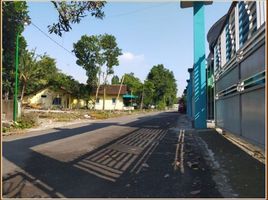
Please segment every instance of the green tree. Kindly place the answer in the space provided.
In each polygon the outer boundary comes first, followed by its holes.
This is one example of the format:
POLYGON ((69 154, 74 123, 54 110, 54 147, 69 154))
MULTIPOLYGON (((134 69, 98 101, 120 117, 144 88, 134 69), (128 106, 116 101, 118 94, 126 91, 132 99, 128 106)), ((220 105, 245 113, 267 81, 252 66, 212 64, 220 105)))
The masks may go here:
POLYGON ((111 84, 120 84, 120 81, 118 76, 116 75, 114 76, 113 76, 111 80, 111 84))
POLYGON ((70 31, 72 29, 71 24, 76 24, 80 22, 82 18, 86 17, 89 14, 94 17, 100 19, 104 18, 104 13, 102 10, 106 3, 105 1, 68 1, 70 2, 64 1, 52 1, 52 3, 57 11, 58 13, 58 22, 48 26, 49 30, 50 33, 54 33, 62 37, 62 33, 70 31))
POLYGON ((134 73, 131 72, 131 73, 123 75, 125 76, 124 80, 124 84, 128 86, 129 89, 132 93, 134 95, 140 96, 140 95, 142 91, 143 85, 139 78, 135 77, 134 73))
POLYGON ((106 90, 107 80, 108 76, 114 73, 113 67, 119 65, 119 61, 118 58, 121 54, 122 55, 121 49, 117 46, 116 38, 112 35, 106 34, 102 35, 100 35, 100 41, 102 52, 101 56, 102 55, 104 62, 104 83, 103 102, 103 110, 105 110, 105 102, 106 90))
POLYGON ((91 86, 91 87, 95 87, 97 85, 98 77, 97 79, 98 71, 99 73, 101 67, 104 63, 104 60, 101 53, 101 48, 99 38, 99 36, 91 36, 83 35, 80 40, 76 43, 73 44, 73 51, 75 54, 77 58, 76 64, 83 67, 86 71, 86 73, 88 77, 87 84, 91 86))
MULTIPOLYGON (((3 95, 6 100, 13 95, 14 82, 15 76, 15 55, 16 39, 16 35, 24 30, 24 25, 25 21, 29 21, 28 11, 26 2, 22 1, 6 1, 2 3, 3 23, 2 31, 3 37, 2 35, 3 56, 2 67, 3 65, 2 72, 2 81, 3 95)), ((19 40, 20 46, 20 50, 23 50, 26 48, 26 42, 24 38, 20 36, 19 40)), ((21 56, 21 51, 19 52, 21 56)))
POLYGON ((30 51, 26 50, 24 50, 20 58, 19 72, 21 93, 21 99, 23 99, 24 94, 28 94, 36 91, 43 88, 43 87, 54 84, 55 78, 58 73, 58 68, 57 70, 55 59, 52 58, 45 54, 43 55, 36 55, 35 50, 30 51))
MULTIPOLYGON (((100 85, 101 74, 103 74, 104 92, 104 100, 105 98, 105 92, 107 81, 108 76, 114 73, 113 68, 114 66, 118 66, 119 62, 118 57, 122 54, 120 50, 117 45, 116 38, 111 35, 106 34, 104 35, 91 36, 83 35, 77 43, 74 43, 74 48, 73 52, 74 52, 77 58, 76 63, 84 68, 88 77, 87 84, 93 88, 97 86, 96 100, 98 96, 98 92, 100 85)), ((102 108, 105 109, 105 103, 102 108)))
POLYGON ((35 83, 33 82, 37 82, 41 77, 40 76, 40 68, 37 64, 37 57, 35 53, 35 51, 32 51, 24 50, 20 58, 21 58, 19 67, 20 79, 21 82, 19 83, 22 85, 21 94, 21 100, 23 100, 23 99, 27 84, 30 82, 35 83))
POLYGON ((143 102, 145 106, 146 104, 146 106, 155 104, 154 99, 155 88, 153 83, 151 81, 147 80, 144 83, 144 100, 143 102))
POLYGON ((152 96, 151 102, 152 102, 162 109, 164 107, 173 105, 176 100, 177 87, 173 72, 167 69, 161 64, 159 65, 153 66, 153 67, 149 73, 147 79, 150 83, 150 86, 154 89, 152 89, 154 92, 152 96))

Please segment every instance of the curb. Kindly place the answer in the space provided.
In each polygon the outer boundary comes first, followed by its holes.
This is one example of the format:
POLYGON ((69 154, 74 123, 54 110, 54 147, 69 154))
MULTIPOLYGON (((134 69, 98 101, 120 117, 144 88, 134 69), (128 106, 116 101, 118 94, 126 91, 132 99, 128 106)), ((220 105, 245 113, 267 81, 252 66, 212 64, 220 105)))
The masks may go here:
POLYGON ((248 142, 240 137, 237 136, 231 133, 226 131, 219 128, 215 128, 216 132, 218 133, 231 142, 235 145, 237 146, 248 154, 262 163, 265 164, 265 151, 259 147, 248 142))

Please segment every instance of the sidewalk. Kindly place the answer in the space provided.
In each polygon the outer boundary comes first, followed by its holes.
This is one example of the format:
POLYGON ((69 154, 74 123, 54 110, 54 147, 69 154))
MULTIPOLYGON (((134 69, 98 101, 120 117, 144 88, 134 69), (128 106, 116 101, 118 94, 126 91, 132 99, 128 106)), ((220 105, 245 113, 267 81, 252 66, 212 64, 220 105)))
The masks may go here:
POLYGON ((222 195, 225 197, 246 197, 250 198, 257 197, 265 197, 265 165, 248 154, 232 143, 214 130, 203 131, 197 132, 195 137, 198 145, 206 162, 210 164, 213 172, 213 179, 216 183, 217 187, 222 195))

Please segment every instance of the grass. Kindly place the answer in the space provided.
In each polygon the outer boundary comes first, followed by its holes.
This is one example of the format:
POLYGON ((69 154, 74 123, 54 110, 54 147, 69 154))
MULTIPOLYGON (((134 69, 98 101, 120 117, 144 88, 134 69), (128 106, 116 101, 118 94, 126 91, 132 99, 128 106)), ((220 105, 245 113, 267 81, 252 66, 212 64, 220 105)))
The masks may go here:
POLYGON ((26 113, 21 116, 21 117, 17 119, 17 122, 15 122, 8 127, 3 127, 3 133, 16 131, 18 130, 22 130, 30 128, 35 127, 38 125, 38 116, 36 114, 30 113, 26 113))
POLYGON ((41 119, 39 120, 45 119, 50 120, 53 122, 69 122, 81 119, 105 119, 112 118, 129 115, 142 113, 146 113, 154 110, 145 110, 139 111, 141 110, 125 111, 93 111, 81 109, 78 110, 69 111, 61 112, 38 112, 24 113, 17 121, 17 122, 8 127, 3 127, 3 129, 2 129, 4 133, 9 132, 16 132, 22 130, 31 128, 39 126, 38 125, 38 120, 41 119))

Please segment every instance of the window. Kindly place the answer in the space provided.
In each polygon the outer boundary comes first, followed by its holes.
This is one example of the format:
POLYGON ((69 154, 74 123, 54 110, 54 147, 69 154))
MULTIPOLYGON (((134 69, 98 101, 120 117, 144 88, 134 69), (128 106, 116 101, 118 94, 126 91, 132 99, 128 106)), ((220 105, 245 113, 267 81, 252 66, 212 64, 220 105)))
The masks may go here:
POLYGON ((215 71, 219 70, 219 69, 221 66, 221 45, 220 36, 215 47, 214 48, 214 61, 215 71))
POLYGON ((246 2, 241 1, 238 5, 239 15, 239 43, 241 47, 253 34, 257 29, 256 10, 256 1, 244 1, 246 2))
POLYGON ((41 95, 41 98, 46 98, 48 96, 46 95, 41 95))
POLYGON ((116 102, 116 98, 112 98, 112 103, 115 104, 116 102))
POLYGON ((61 105, 61 98, 57 97, 58 98, 54 98, 52 104, 55 105, 61 105))
POLYGON ((97 98, 96 101, 97 105, 100 101, 100 98, 97 98))
POLYGON ((230 14, 229 18, 225 27, 226 39, 226 62, 227 62, 235 55, 236 49, 235 42, 236 44, 235 35, 235 10, 234 8, 230 14))

